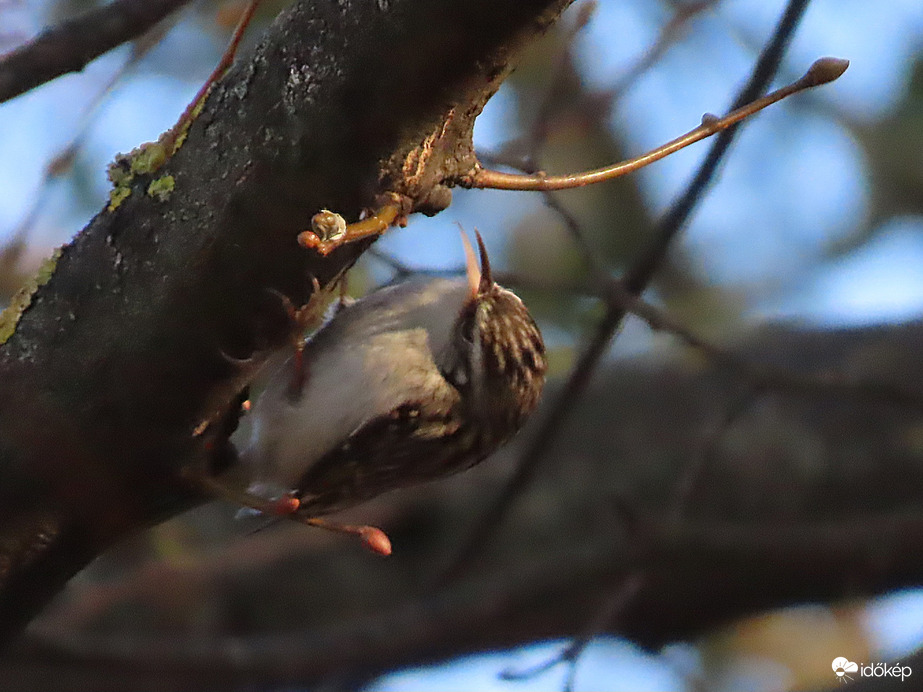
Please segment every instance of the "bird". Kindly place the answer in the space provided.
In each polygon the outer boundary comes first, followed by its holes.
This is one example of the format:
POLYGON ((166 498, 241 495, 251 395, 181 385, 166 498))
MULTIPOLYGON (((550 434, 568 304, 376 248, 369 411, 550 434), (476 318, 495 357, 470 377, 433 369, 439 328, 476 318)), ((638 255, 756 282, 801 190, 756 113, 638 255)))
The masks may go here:
POLYGON ((292 510, 303 516, 318 517, 354 506, 389 491, 456 474, 481 462, 519 430, 539 402, 548 365, 541 330, 520 298, 493 281, 487 252, 479 233, 480 267, 470 242, 462 232, 466 261, 466 278, 418 278, 378 290, 342 308, 272 374, 251 409, 251 436, 241 456, 252 477, 250 492, 261 497, 293 498, 292 510))

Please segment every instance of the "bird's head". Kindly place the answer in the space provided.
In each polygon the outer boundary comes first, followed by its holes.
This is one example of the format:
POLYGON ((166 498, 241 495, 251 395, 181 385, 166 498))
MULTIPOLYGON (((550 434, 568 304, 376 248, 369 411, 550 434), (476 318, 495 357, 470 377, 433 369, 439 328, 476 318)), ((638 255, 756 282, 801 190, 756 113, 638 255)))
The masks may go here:
POLYGON ((481 235, 476 232, 480 264, 466 235, 462 234, 465 249, 468 292, 454 325, 452 344, 454 367, 446 376, 470 401, 473 413, 484 418, 486 427, 503 440, 513 434, 537 405, 541 392, 547 367, 544 343, 538 327, 522 301, 513 293, 494 282, 488 257, 481 235))

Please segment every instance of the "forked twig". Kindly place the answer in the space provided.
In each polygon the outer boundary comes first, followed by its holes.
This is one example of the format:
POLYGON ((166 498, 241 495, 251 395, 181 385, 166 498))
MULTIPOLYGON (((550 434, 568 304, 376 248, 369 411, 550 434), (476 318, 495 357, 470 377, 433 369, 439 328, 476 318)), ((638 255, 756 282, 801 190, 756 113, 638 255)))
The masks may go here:
POLYGON ((640 156, 595 170, 557 176, 552 176, 540 173, 529 175, 507 173, 479 167, 461 183, 467 187, 527 191, 541 191, 571 189, 609 180, 629 174, 701 140, 728 129, 761 110, 796 93, 834 81, 844 73, 850 63, 845 59, 827 57, 816 60, 801 78, 765 96, 747 102, 720 118, 710 114, 703 116, 701 124, 683 135, 640 156))

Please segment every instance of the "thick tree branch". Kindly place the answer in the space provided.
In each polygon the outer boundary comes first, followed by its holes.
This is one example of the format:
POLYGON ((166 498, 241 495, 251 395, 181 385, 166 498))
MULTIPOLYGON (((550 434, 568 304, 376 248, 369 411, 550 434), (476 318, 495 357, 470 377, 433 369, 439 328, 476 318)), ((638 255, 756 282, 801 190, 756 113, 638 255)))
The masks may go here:
POLYGON ((90 11, 45 31, 30 42, 0 57, 0 103, 22 94, 64 74, 82 70, 88 63, 108 51, 143 34, 168 15, 187 4, 191 0, 115 0, 108 5, 90 11))
POLYGON ((472 164, 471 135, 474 119, 508 72, 517 49, 548 27, 569 0, 392 0, 375 2, 297 3, 277 19, 250 58, 237 64, 213 90, 179 150, 155 173, 137 173, 122 183, 119 195, 64 249, 48 282, 37 290, 0 355, 0 639, 11 636, 85 562, 118 538, 202 500, 188 485, 185 473, 217 458, 233 419, 196 436, 203 423, 233 417, 237 394, 272 350, 285 344, 291 327, 272 288, 299 304, 307 300, 315 277, 323 286, 352 264, 368 243, 344 247, 325 257, 298 248, 295 238, 319 209, 332 208, 353 220, 382 193, 398 193, 406 206, 431 212, 446 204, 440 183, 472 164))

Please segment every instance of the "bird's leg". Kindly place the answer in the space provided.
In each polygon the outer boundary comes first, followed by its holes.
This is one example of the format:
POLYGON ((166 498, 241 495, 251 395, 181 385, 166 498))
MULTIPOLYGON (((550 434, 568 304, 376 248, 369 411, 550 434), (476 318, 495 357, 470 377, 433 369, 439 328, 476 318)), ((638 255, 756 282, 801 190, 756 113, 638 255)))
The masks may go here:
POLYGON ((385 532, 375 526, 337 523, 316 517, 307 516, 298 512, 302 502, 292 492, 275 499, 267 499, 249 491, 231 487, 210 476, 205 476, 197 479, 199 484, 210 496, 227 500, 251 509, 268 516, 296 521, 300 523, 329 531, 351 535, 358 537, 366 549, 379 555, 386 556, 391 555, 391 542, 385 532))
POLYGON ((247 490, 237 488, 222 482, 213 476, 207 475, 196 479, 201 488, 212 497, 224 499, 272 517, 286 517, 296 512, 300 506, 300 501, 292 494, 287 494, 275 499, 268 499, 247 490))
POLYGON ((334 307, 334 314, 338 314, 340 311, 356 302, 356 299, 352 298, 348 295, 348 277, 345 273, 340 280, 339 285, 339 294, 336 305, 334 307))
POLYGON ((396 202, 382 206, 370 216, 349 225, 341 215, 325 209, 313 216, 311 223, 311 230, 304 231, 297 236, 298 244, 307 249, 313 249, 324 257, 342 245, 381 234, 392 225, 401 221, 401 206, 396 202))
POLYGON ((274 289, 266 289, 280 300, 289 323, 292 336, 293 356, 293 369, 289 389, 290 395, 297 398, 302 392, 307 376, 306 366, 303 355, 305 343, 304 338, 304 332, 318 322, 322 314, 326 295, 322 290, 316 277, 312 277, 313 291, 307 303, 296 308, 289 297, 274 289))
POLYGON ((384 531, 376 527, 368 525, 355 525, 332 522, 321 518, 304 516, 296 512, 288 515, 288 518, 318 528, 334 532, 357 536, 367 550, 376 554, 386 557, 390 555, 392 551, 391 541, 384 531))

